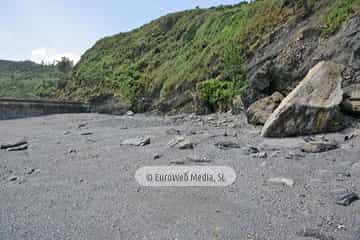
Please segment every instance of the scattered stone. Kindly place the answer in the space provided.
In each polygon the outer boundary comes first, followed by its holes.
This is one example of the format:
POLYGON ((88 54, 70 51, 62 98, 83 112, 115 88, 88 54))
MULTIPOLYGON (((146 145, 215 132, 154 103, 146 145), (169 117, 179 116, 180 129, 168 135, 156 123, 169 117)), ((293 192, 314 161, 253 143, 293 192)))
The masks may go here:
POLYGON ((23 146, 11 148, 9 148, 6 150, 10 152, 19 151, 23 151, 28 149, 28 145, 25 145, 23 146))
POLYGON ((93 133, 91 132, 87 132, 79 134, 82 136, 86 136, 93 135, 93 133))
POLYGON ((126 145, 139 146, 143 146, 147 145, 151 143, 151 141, 150 137, 139 137, 135 138, 129 139, 123 141, 121 144, 122 145, 126 145))
POLYGON ((10 182, 13 182, 18 180, 20 178, 17 176, 10 176, 9 179, 10 182))
POLYGON ((270 96, 259 100, 254 103, 247 109, 246 113, 248 121, 248 123, 255 125, 264 125, 267 120, 269 117, 273 112, 280 104, 284 97, 281 93, 277 92, 275 92, 270 96))
POLYGON ((258 158, 267 158, 268 156, 266 152, 259 152, 261 153, 257 153, 256 156, 258 158))
POLYGON ((271 183, 281 184, 291 187, 295 186, 294 185, 294 180, 292 179, 286 178, 282 178, 276 177, 278 178, 271 178, 267 181, 271 183))
POLYGON ((234 97, 232 104, 232 114, 241 114, 239 113, 244 112, 244 105, 241 98, 241 95, 238 95, 234 97))
POLYGON ((187 157, 186 159, 191 162, 198 163, 209 163, 212 161, 210 160, 205 157, 201 158, 187 157))
POLYGON ((316 141, 314 142, 308 142, 303 145, 301 150, 304 152, 309 153, 319 153, 333 150, 338 148, 338 146, 337 142, 333 141, 327 141, 329 142, 323 141, 316 141))
POLYGON ((35 170, 34 168, 30 168, 25 170, 25 174, 31 175, 32 174, 36 171, 35 170))
POLYGON ((185 163, 185 161, 181 159, 180 160, 176 160, 170 161, 170 164, 180 165, 184 165, 185 163))
POLYGON ((190 149, 194 149, 194 143, 193 143, 188 140, 185 140, 181 142, 178 144, 179 149, 183 150, 190 149))
POLYGON ((245 154, 249 155, 250 154, 258 154, 260 151, 257 147, 251 146, 246 149, 245 154))
POLYGON ((77 153, 77 150, 75 149, 71 149, 69 152, 70 154, 75 153, 77 153))
POLYGON ((240 148, 240 145, 236 143, 232 142, 224 141, 225 142, 221 142, 215 143, 215 146, 220 149, 223 150, 233 149, 240 148))
POLYGON ((80 125, 79 123, 78 128, 83 128, 87 126, 87 124, 85 123, 81 124, 80 125))
POLYGON ((161 154, 155 154, 153 157, 154 160, 160 159, 163 155, 161 154))
POLYGON ((185 141, 185 137, 181 136, 177 136, 168 143, 168 146, 173 147, 180 143, 181 142, 185 141))
POLYGON ((65 136, 70 134, 72 132, 68 131, 65 131, 64 134, 65 136))
POLYGON ((0 147, 0 149, 6 149, 20 147, 20 146, 28 144, 28 142, 26 141, 20 141, 20 142, 9 144, 2 144, 0 147))
POLYGON ((322 61, 310 70, 305 78, 299 84, 282 102, 279 106, 272 114, 266 122, 262 130, 262 137, 286 137, 300 135, 306 135, 341 130, 344 126, 344 119, 340 109, 340 105, 343 99, 342 82, 342 72, 345 66, 329 62, 322 61))
POLYGON ((298 232, 297 233, 298 236, 308 238, 314 238, 320 240, 335 240, 335 238, 334 237, 325 235, 321 230, 316 229, 304 228, 304 229, 298 232))
POLYGON ((180 135, 180 130, 174 129, 175 128, 171 128, 167 130, 166 129, 166 134, 169 135, 180 135))
POLYGON ((305 155, 298 153, 291 153, 291 152, 284 158, 292 160, 299 160, 305 157, 305 155))
POLYGON ((275 151, 271 153, 270 156, 272 158, 276 157, 282 152, 278 151, 275 151))
POLYGON ((348 206, 353 202, 357 200, 359 200, 359 197, 356 193, 352 192, 344 191, 338 191, 340 192, 333 191, 332 193, 335 199, 335 203, 339 205, 346 206, 348 206))
POLYGON ((187 134, 190 135, 196 135, 198 133, 194 130, 192 130, 187 134))
POLYGON ((353 84, 344 89, 344 98, 345 98, 341 105, 342 110, 347 113, 351 115, 358 116, 360 115, 360 84, 353 84))
POLYGON ((128 116, 134 116, 136 114, 132 111, 127 111, 126 114, 128 116))

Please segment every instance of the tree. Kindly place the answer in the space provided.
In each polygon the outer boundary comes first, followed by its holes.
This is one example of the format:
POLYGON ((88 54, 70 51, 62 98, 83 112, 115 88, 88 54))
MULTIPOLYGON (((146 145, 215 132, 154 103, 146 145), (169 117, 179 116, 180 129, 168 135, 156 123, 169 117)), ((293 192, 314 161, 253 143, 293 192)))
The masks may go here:
POLYGON ((63 74, 68 74, 70 73, 72 69, 74 64, 73 61, 68 58, 64 56, 64 57, 61 58, 61 60, 56 62, 56 66, 60 72, 65 73, 63 74))

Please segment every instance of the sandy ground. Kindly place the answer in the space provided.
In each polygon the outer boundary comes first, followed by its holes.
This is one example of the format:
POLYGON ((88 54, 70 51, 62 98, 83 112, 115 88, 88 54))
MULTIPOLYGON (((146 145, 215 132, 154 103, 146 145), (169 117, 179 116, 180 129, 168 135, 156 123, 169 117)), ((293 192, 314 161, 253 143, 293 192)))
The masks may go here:
POLYGON ((0 143, 16 142, 25 138, 29 143, 29 150, 14 152, 0 150, 0 239, 105 239, 250 239, 285 239, 317 239, 301 237, 298 233, 304 230, 316 232, 318 239, 332 239, 353 240, 360 227, 360 201, 353 202, 349 207, 335 204, 332 192, 343 188, 360 194, 360 136, 344 142, 344 137, 354 130, 350 129, 340 133, 326 135, 327 139, 339 141, 339 149, 318 154, 302 153, 300 148, 304 142, 304 138, 274 139, 264 139, 259 136, 260 129, 247 124, 244 115, 234 116, 226 114, 199 117, 191 115, 161 117, 140 115, 130 116, 114 116, 91 114, 75 114, 71 115, 57 115, 0 122, 0 143), (236 172, 237 178, 234 184, 228 187, 149 188, 140 186, 134 177, 136 170, 144 166, 169 165, 171 161, 193 156, 211 160, 207 165, 231 166, 236 172), (167 143, 176 137, 165 132, 173 127, 197 145, 193 150, 183 150, 169 147, 167 143), (123 140, 149 135, 152 143, 143 147, 125 146, 120 144, 123 140), (275 176, 294 179, 294 187, 267 182, 275 176), (214 145, 221 141, 230 141, 239 144, 242 148, 222 150, 214 145), (267 153, 268 158, 259 158, 246 152, 251 145, 267 153), (160 159, 153 159, 156 154, 163 155, 160 159), (91 135, 81 135, 90 131, 91 135))

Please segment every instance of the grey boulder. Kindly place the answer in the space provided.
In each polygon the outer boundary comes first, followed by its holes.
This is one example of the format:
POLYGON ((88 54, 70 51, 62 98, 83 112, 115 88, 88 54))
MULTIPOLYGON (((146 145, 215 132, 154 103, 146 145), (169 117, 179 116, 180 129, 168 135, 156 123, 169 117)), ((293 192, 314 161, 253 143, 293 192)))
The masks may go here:
POLYGON ((266 122, 262 130, 262 136, 267 137, 285 137, 301 135, 306 135, 327 132, 337 131, 343 128, 344 119, 340 107, 343 100, 342 79, 342 72, 345 66, 329 62, 322 61, 310 70, 304 79, 299 84, 282 102, 279 106, 272 114, 266 122))
POLYGON ((248 108, 246 113, 247 117, 249 123, 255 125, 264 125, 267 120, 273 112, 280 104, 284 97, 281 93, 277 92, 275 92, 270 96, 259 100, 254 103, 248 108))

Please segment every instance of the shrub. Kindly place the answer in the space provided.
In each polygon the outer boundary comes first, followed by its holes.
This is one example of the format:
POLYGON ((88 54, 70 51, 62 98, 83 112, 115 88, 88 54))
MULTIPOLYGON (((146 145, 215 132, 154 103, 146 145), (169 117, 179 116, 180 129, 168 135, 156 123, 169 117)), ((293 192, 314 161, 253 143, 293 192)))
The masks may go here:
POLYGON ((238 89, 235 88, 234 83, 226 81, 222 81, 215 79, 209 79, 211 80, 204 81, 197 84, 196 88, 197 96, 202 103, 213 112, 220 110, 221 111, 226 111, 231 105, 233 97, 238 93, 238 89))

